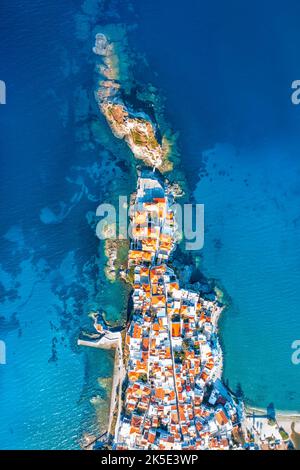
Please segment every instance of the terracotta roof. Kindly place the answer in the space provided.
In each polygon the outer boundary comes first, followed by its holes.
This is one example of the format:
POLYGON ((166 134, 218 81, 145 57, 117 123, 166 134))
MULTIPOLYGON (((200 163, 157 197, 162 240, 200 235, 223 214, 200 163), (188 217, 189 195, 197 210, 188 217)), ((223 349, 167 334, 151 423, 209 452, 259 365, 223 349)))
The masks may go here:
POLYGON ((172 336, 175 337, 180 337, 181 335, 181 327, 180 322, 172 322, 172 336))
POLYGON ((217 421, 219 425, 226 425, 228 423, 228 419, 223 410, 220 410, 216 412, 215 416, 217 421))

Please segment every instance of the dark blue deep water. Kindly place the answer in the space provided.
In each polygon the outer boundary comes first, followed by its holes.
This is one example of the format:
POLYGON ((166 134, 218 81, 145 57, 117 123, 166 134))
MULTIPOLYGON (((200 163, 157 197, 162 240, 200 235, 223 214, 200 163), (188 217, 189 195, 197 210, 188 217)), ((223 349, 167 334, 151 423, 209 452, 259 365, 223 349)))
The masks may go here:
POLYGON ((77 448, 83 432, 97 433, 101 424, 101 403, 107 396, 97 379, 111 375, 113 358, 109 353, 79 349, 76 344, 79 332, 89 324, 88 311, 102 307, 113 320, 119 319, 123 303, 119 285, 111 287, 103 277, 103 255, 95 234, 93 222, 97 204, 118 191, 129 192, 132 182, 125 170, 129 155, 121 144, 117 144, 98 114, 94 100, 95 76, 92 49, 95 32, 107 23, 124 24, 128 31, 129 46, 139 60, 144 56, 148 63, 147 72, 135 77, 147 85, 150 80, 166 99, 166 115, 174 130, 180 132, 181 167, 186 173, 190 189, 197 201, 205 204, 206 229, 204 250, 200 253, 202 270, 209 276, 217 279, 230 298, 230 305, 220 323, 225 355, 225 378, 234 390, 239 382, 249 403, 263 407, 272 401, 278 409, 300 411, 300 367, 291 363, 291 343, 300 337, 298 298, 300 275, 300 188, 300 108, 290 103, 291 82, 300 78, 299 46, 300 40, 300 4, 295 0, 286 3, 268 0, 247 2, 233 1, 178 1, 138 0, 134 1, 68 0, 57 2, 46 0, 0 0, 0 77, 7 85, 7 105, 0 105, 0 154, 1 158, 0 205, 0 339, 6 343, 6 365, 0 365, 0 448, 77 448), (124 165, 116 165, 123 157, 124 165))

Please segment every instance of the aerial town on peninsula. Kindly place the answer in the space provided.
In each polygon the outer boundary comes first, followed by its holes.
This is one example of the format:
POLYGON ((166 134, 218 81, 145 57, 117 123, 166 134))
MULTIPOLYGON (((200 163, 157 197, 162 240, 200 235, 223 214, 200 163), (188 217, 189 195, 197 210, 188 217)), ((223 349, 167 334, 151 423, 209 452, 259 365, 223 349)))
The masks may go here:
POLYGON ((119 428, 115 430, 115 449, 184 449, 214 447, 227 448, 240 442, 240 421, 242 413, 220 382, 222 356, 216 333, 217 320, 222 308, 216 299, 212 301, 202 299, 198 294, 180 288, 174 272, 166 264, 175 245, 175 219, 171 207, 171 195, 167 196, 163 186, 153 172, 146 172, 139 179, 136 197, 131 209, 133 239, 128 257, 128 268, 134 270, 133 291, 133 310, 125 337, 126 386, 119 428))
POLYGON ((176 218, 173 208, 176 193, 161 173, 171 169, 165 144, 158 141, 155 132, 155 125, 145 116, 135 115, 127 109, 119 94, 119 85, 113 44, 102 34, 97 34, 94 52, 102 57, 103 61, 100 71, 102 77, 97 94, 99 107, 116 137, 124 139, 135 157, 143 161, 145 165, 139 172, 136 192, 132 195, 129 210, 131 238, 127 264, 121 275, 132 285, 132 307, 125 329, 110 328, 99 314, 94 314, 94 325, 98 335, 95 341, 80 339, 79 344, 103 348, 115 348, 115 365, 109 422, 103 441, 108 448, 117 450, 138 449, 171 450, 236 449, 285 449, 292 445, 289 436, 274 418, 256 416, 245 409, 243 401, 228 390, 222 381, 223 356, 218 337, 218 321, 224 306, 217 290, 213 289, 209 294, 181 287, 175 271, 169 265, 178 242, 176 218))

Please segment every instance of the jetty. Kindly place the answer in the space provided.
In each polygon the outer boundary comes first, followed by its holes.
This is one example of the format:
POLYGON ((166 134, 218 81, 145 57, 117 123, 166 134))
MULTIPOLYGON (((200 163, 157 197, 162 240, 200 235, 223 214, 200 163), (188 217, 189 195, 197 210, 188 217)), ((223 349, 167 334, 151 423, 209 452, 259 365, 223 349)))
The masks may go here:
POLYGON ((119 426, 120 416, 122 404, 122 386, 126 373, 123 358, 123 354, 122 335, 120 331, 116 332, 113 332, 108 329, 102 329, 103 333, 101 337, 95 341, 90 340, 78 339, 77 344, 80 346, 84 346, 102 349, 115 349, 115 358, 114 365, 113 380, 110 401, 110 410, 107 431, 102 436, 106 435, 107 440, 111 436, 118 437, 116 436, 119 426))

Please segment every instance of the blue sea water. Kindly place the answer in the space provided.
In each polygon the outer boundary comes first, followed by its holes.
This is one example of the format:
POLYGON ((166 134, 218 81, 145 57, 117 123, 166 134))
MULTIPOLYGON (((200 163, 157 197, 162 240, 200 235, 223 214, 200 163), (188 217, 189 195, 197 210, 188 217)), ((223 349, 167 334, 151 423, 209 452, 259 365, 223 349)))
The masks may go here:
POLYGON ((6 82, 7 104, 0 107, 1 196, 0 263, 0 339, 6 343, 6 365, 0 365, 0 449, 53 449, 78 448, 83 431, 96 435, 100 433, 99 417, 92 403, 95 398, 109 399, 108 392, 98 383, 98 378, 112 376, 113 358, 112 353, 96 350, 80 350, 77 345, 77 339, 82 329, 90 326, 89 311, 105 307, 109 319, 118 320, 124 301, 118 284, 109 291, 103 275, 103 251, 95 235, 94 216, 98 204, 117 179, 122 188, 122 171, 115 167, 113 151, 104 149, 92 128, 99 121, 94 98, 94 64, 91 51, 94 39, 93 29, 102 14, 99 2, 3 1, 0 7, 1 22, 0 41, 0 78, 6 82))
POLYGON ((181 161, 196 202, 205 204, 205 243, 201 255, 201 269, 209 277, 215 278, 230 298, 230 307, 224 313, 220 324, 225 363, 224 378, 233 391, 240 385, 249 404, 259 407, 265 407, 272 402, 278 410, 300 411, 300 367, 291 363, 292 342, 300 336, 300 321, 298 303, 300 267, 299 234, 300 108, 291 103, 291 83, 300 77, 300 66, 297 57, 297 49, 300 39, 299 21, 300 5, 295 1, 286 3, 264 0, 259 2, 219 1, 209 3, 190 0, 186 2, 139 2, 135 39, 158 74, 156 81, 165 93, 169 120, 180 133, 181 161))
POLYGON ((181 163, 196 201, 205 204, 206 223, 205 246, 201 254, 202 267, 206 275, 216 278, 231 298, 231 306, 224 314, 221 324, 222 341, 225 353, 225 378, 233 389, 240 383, 248 402, 262 407, 272 401, 278 409, 300 410, 300 368, 291 364, 291 342, 300 336, 297 296, 299 288, 299 176, 300 172, 299 143, 300 109, 290 103, 290 85, 300 74, 297 52, 300 36, 298 22, 300 5, 294 0, 283 6, 281 2, 267 0, 258 2, 217 1, 210 5, 201 1, 117 1, 85 0, 57 2, 36 0, 1 0, 0 77, 7 84, 7 104, 0 107, 0 144, 1 166, 0 204, 1 212, 0 243, 0 339, 6 341, 7 365, 0 365, 0 448, 77 448, 82 432, 98 433, 99 428, 92 398, 108 396, 96 379, 111 375, 113 357, 104 351, 80 350, 75 343, 80 331, 89 325, 88 311, 103 307, 111 320, 118 320, 124 301, 119 285, 109 286, 103 275, 103 254, 94 233, 94 216, 97 203, 117 192, 128 193, 132 183, 129 173, 115 163, 121 159, 128 164, 126 148, 115 141, 97 112, 93 94, 95 77, 91 49, 97 25, 112 22, 128 25, 129 46, 149 63, 148 73, 139 77, 139 67, 134 70, 143 83, 153 82, 166 98, 166 114, 174 129, 180 132, 181 163))
POLYGON ((234 391, 240 383, 248 404, 265 408, 272 402, 278 410, 299 411, 299 368, 291 362, 292 344, 299 336, 298 294, 300 279, 300 251, 298 242, 300 234, 299 217, 300 197, 299 188, 300 162, 294 158, 298 154, 299 142, 279 142, 275 139, 260 148, 236 148, 226 145, 217 145, 206 154, 208 175, 198 183, 195 195, 200 200, 206 200, 206 239, 203 251, 203 270, 208 275, 215 274, 221 287, 225 288, 231 297, 230 308, 225 311, 220 323, 222 343, 225 354, 225 378, 234 391))

